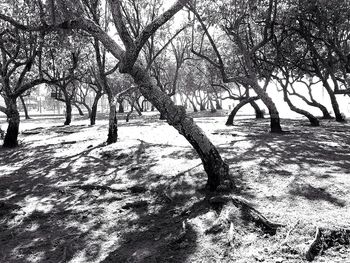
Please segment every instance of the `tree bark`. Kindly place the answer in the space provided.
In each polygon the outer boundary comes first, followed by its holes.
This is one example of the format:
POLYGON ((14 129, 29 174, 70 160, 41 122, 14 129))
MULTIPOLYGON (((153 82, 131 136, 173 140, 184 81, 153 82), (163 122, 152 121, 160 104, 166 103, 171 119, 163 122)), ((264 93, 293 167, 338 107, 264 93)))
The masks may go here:
POLYGON ((124 113, 125 109, 124 111, 124 107, 123 103, 124 99, 118 99, 117 101, 119 105, 118 109, 118 113, 124 113))
POLYGON ((210 101, 210 105, 211 113, 215 113, 217 111, 211 99, 210 101))
POLYGON ((66 118, 64 124, 65 125, 70 125, 72 117, 72 108, 71 101, 69 100, 65 100, 66 111, 65 118, 66 118))
POLYGON ((304 96, 295 92, 290 95, 294 95, 301 99, 308 105, 320 109, 323 115, 322 119, 331 119, 333 118, 329 113, 326 107, 320 103, 315 100, 312 95, 312 92, 310 87, 308 87, 310 96, 310 100, 309 100, 304 96))
POLYGON ((264 118, 264 114, 263 112, 255 101, 251 101, 250 104, 254 109, 255 111, 256 119, 262 119, 264 118))
POLYGON ((96 121, 96 117, 97 113, 98 102, 102 95, 99 93, 97 93, 94 99, 93 104, 91 109, 90 120, 90 125, 95 125, 96 121))
POLYGON ((198 110, 195 104, 192 100, 189 100, 191 105, 192 105, 193 110, 194 112, 198 112, 198 110))
POLYGON ((24 100, 23 96, 20 96, 20 98, 24 111, 25 115, 25 119, 31 119, 28 113, 27 107, 24 100))
POLYGON ((136 63, 129 73, 139 87, 140 91, 145 98, 149 101, 161 112, 165 114, 168 124, 174 127, 180 134, 184 136, 197 152, 202 161, 203 165, 208 177, 207 182, 207 187, 211 190, 215 190, 220 184, 220 183, 229 178, 229 167, 222 159, 216 148, 201 129, 195 123, 192 118, 188 117, 183 106, 176 106, 166 93, 162 92, 159 87, 154 84, 154 82, 143 67, 137 63, 136 63))
POLYGON ((88 116, 90 119, 91 115, 91 109, 87 103, 85 102, 81 103, 81 105, 83 105, 86 109, 88 112, 88 116))
POLYGON ((74 105, 78 110, 80 116, 84 116, 84 114, 80 107, 76 104, 78 103, 74 103, 74 105))
POLYGON ((216 109, 218 110, 222 110, 222 107, 219 99, 216 99, 215 101, 216 105, 216 109))
POLYGON ((333 118, 329 113, 326 107, 323 105, 319 103, 318 103, 317 107, 322 111, 322 115, 323 113, 322 119, 331 119, 333 118))
POLYGON ((110 106, 109 117, 109 127, 107 140, 107 144, 111 144, 117 142, 118 134, 118 124, 116 110, 116 103, 113 97, 112 99, 109 99, 110 106))
POLYGON ((160 112, 160 115, 159 120, 166 120, 166 117, 164 113, 160 112))
POLYGON ((323 81, 324 86, 326 90, 329 95, 331 102, 332 107, 334 112, 335 118, 337 122, 344 122, 345 120, 340 111, 338 102, 337 101, 336 97, 333 90, 332 89, 328 83, 326 79, 325 81, 323 81))
POLYGON ((288 96, 288 92, 286 87, 283 87, 284 100, 288 105, 291 110, 299 114, 303 115, 309 119, 311 125, 314 126, 319 126, 319 122, 317 118, 310 113, 295 106, 291 101, 288 96))
POLYGON ((257 97, 248 97, 250 98, 243 99, 235 106, 229 115, 225 125, 230 126, 234 125, 233 124, 234 119, 238 111, 244 106, 249 103, 253 102, 259 98, 257 97))
POLYGON ((281 129, 280 122, 279 113, 276 106, 273 101, 268 95, 267 92, 262 89, 257 82, 253 80, 252 82, 251 80, 251 86, 257 95, 262 101, 265 104, 269 111, 270 117, 270 128, 272 133, 281 133, 282 131, 282 127, 281 129))
POLYGON ((6 113, 7 117, 8 125, 6 133, 3 144, 3 147, 8 148, 12 148, 18 146, 18 137, 19 131, 20 117, 17 106, 16 102, 16 98, 10 97, 12 98, 5 98, 5 102, 7 109, 6 113))

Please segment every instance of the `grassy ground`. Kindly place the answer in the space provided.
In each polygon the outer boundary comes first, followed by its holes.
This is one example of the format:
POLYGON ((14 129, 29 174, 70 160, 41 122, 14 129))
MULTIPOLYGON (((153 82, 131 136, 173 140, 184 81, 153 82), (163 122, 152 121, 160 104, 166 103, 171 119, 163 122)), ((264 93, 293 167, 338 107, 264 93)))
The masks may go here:
MULTIPOLYGON (((100 121, 95 127, 87 126, 87 120, 76 120, 71 127, 63 127, 60 119, 31 120, 22 122, 21 129, 26 131, 20 135, 21 145, 16 149, 0 149, 0 262, 277 262, 306 262, 304 253, 314 237, 316 227, 340 228, 350 228, 350 149, 349 124, 340 124, 333 121, 323 121, 320 127, 310 127, 306 121, 296 120, 282 120, 282 127, 289 133, 279 134, 269 134, 268 120, 239 119, 233 127, 225 127, 225 117, 208 115, 212 117, 197 116, 196 121, 205 131, 220 151, 230 167, 231 175, 237 186, 231 194, 245 199, 270 220, 284 225, 272 236, 265 233, 258 227, 238 218, 216 233, 204 233, 217 221, 219 213, 208 204, 208 193, 203 190, 206 180, 200 161, 186 141, 172 128, 164 122, 153 118, 133 119, 130 123, 120 122, 119 141, 109 147, 103 144, 107 135, 107 121, 100 121)), ((337 245, 322 252, 313 262, 349 262, 350 247, 337 245)), ((234 214, 234 206, 226 205, 224 212, 234 214)))

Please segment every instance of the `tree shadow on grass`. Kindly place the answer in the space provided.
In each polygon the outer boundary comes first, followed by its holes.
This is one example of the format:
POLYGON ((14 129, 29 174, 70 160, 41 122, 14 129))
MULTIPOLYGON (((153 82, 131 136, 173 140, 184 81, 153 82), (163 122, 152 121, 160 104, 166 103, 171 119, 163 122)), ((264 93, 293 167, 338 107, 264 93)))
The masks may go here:
MULTIPOLYGON (((347 135, 349 124, 339 124, 335 122, 329 123, 319 127, 312 127, 304 122, 292 120, 283 120, 282 123, 288 127, 289 133, 277 134, 267 132, 262 126, 265 122, 256 122, 252 119, 249 125, 241 126, 239 120, 234 128, 235 132, 239 131, 241 135, 237 138, 233 137, 229 147, 222 147, 222 151, 230 164, 234 164, 238 169, 248 162, 250 168, 244 171, 243 179, 250 185, 254 184, 265 185, 273 190, 274 187, 286 187, 290 195, 298 195, 310 200, 315 200, 326 201, 340 207, 344 206, 346 202, 339 198, 343 191, 336 191, 330 192, 326 185, 332 185, 332 179, 336 183, 339 176, 347 176, 350 169, 349 148, 350 139, 347 135), (302 183, 297 187, 289 182, 293 176, 302 183)), ((216 131, 216 133, 221 133, 226 132, 232 128, 216 131)))
MULTIPOLYGON (((123 262, 119 258, 143 261, 159 259, 163 262, 182 262, 194 251, 197 237, 195 232, 190 225, 182 226, 188 215, 181 208, 186 207, 195 213, 203 211, 205 205, 201 200, 187 203, 194 193, 199 181, 187 181, 193 175, 186 175, 186 180, 181 180, 180 175, 169 183, 169 178, 163 175, 150 173, 150 169, 156 162, 147 152, 149 146, 143 142, 137 147, 127 149, 132 153, 126 154, 121 150, 104 150, 102 145, 89 148, 77 154, 62 154, 62 150, 68 152, 70 146, 50 144, 43 146, 33 146, 25 144, 16 149, 0 149, 0 166, 6 168, 4 174, 0 175, 2 183, 0 187, 0 208, 7 205, 0 215, 0 262, 67 262, 71 260, 82 262, 99 262, 104 258, 111 259, 116 255, 109 253, 119 245, 118 257, 112 262, 123 262), (123 177, 118 177, 118 171, 125 168, 127 172, 137 164, 145 166, 141 169, 132 171, 123 177), (146 187, 145 191, 130 190, 132 185, 140 185, 146 187), (61 157, 56 157, 58 152, 61 157)), ((198 180, 204 183, 202 174, 198 180)))
POLYGON ((346 202, 345 201, 335 197, 335 196, 330 193, 324 188, 319 187, 315 187, 309 184, 293 184, 290 189, 289 192, 291 195, 304 197, 308 199, 309 200, 323 200, 340 207, 344 207, 346 202))

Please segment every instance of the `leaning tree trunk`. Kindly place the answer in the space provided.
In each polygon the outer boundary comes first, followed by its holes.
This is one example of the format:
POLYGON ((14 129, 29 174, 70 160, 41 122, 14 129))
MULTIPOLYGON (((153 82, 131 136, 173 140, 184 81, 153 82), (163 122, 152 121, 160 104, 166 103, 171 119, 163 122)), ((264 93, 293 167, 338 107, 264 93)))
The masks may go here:
POLYGON ((98 102, 100 99, 102 95, 99 93, 97 93, 94 99, 93 104, 91 109, 90 120, 90 125, 95 125, 96 121, 97 110, 98 106, 98 102))
POLYGON ((285 87, 283 87, 284 100, 288 105, 291 110, 299 114, 303 115, 309 119, 311 125, 314 126, 319 126, 319 122, 317 118, 307 111, 301 109, 295 106, 291 101, 288 96, 287 88, 285 87))
POLYGON ((201 129, 195 123, 192 118, 186 115, 186 111, 183 106, 176 106, 166 93, 162 92, 160 88, 156 86, 147 72, 140 64, 136 63, 132 69, 128 73, 133 77, 143 96, 155 106, 161 113, 165 114, 168 124, 174 127, 180 134, 184 136, 193 147, 201 159, 208 177, 207 186, 210 190, 215 190, 223 180, 228 179, 229 173, 229 167, 222 159, 216 148, 201 129))
POLYGON ((332 119, 332 117, 329 113, 326 107, 314 99, 311 92, 311 88, 309 88, 310 100, 306 99, 306 97, 297 93, 294 93, 292 94, 303 100, 307 105, 318 108, 322 112, 323 116, 322 119, 332 119))
POLYGON ((262 89, 256 81, 251 81, 250 85, 258 96, 266 106, 268 108, 270 116, 270 126, 271 132, 276 133, 281 133, 282 131, 282 127, 281 129, 280 122, 279 113, 276 106, 273 101, 268 95, 266 91, 262 89))
POLYGON ((322 115, 322 119, 331 119, 333 118, 330 114, 325 106, 319 103, 318 102, 317 107, 322 111, 323 117, 322 115))
POLYGON ((20 98, 24 111, 25 115, 25 119, 28 120, 26 119, 31 119, 28 113, 27 107, 25 103, 24 99, 21 95, 20 98))
POLYGON ((19 132, 20 116, 18 111, 16 102, 16 98, 10 97, 12 98, 5 98, 5 101, 7 109, 6 115, 7 115, 8 126, 7 129, 3 144, 3 147, 10 148, 18 146, 18 136, 19 132))
POLYGON ((233 124, 234 119, 237 113, 241 108, 247 104, 252 102, 258 99, 258 97, 248 97, 250 98, 243 99, 235 106, 229 115, 225 125, 230 126, 234 125, 233 124))
POLYGON ((118 124, 116 110, 116 102, 114 98, 109 98, 110 109, 109 114, 109 127, 108 131, 107 144, 111 144, 117 142, 118 134, 118 124))
POLYGON ((250 104, 254 109, 255 111, 256 119, 262 119, 264 118, 264 114, 263 112, 255 101, 251 101, 250 104))
POLYGON ((79 113, 80 116, 84 116, 84 114, 80 107, 76 104, 78 103, 74 103, 74 105, 77 109, 79 113))
POLYGON ((88 116, 90 119, 91 115, 91 109, 87 103, 85 102, 80 103, 85 107, 88 112, 88 116))
POLYGON ((66 119, 65 120, 64 125, 70 125, 72 118, 72 108, 71 101, 69 100, 65 100, 66 109, 66 113, 65 115, 66 119))
POLYGON ((326 81, 323 81, 324 86, 326 90, 329 95, 331 102, 331 103, 334 113, 336 121, 340 122, 344 122, 345 120, 340 111, 338 102, 337 101, 336 97, 334 93, 334 92, 326 80, 326 81))

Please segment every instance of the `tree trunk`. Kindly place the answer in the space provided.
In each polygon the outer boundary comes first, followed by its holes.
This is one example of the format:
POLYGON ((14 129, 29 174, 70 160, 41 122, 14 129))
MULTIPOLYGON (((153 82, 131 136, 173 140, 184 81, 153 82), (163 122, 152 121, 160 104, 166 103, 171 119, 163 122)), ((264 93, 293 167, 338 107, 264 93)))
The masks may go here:
POLYGON ((136 105, 135 110, 137 106, 142 113, 144 111, 142 102, 140 105, 139 99, 136 99, 136 105))
POLYGON ((72 117, 72 107, 71 102, 70 100, 66 100, 65 102, 66 108, 66 112, 65 116, 66 118, 64 124, 65 125, 70 125, 72 117))
POLYGON ((235 116, 240 109, 247 104, 253 102, 259 98, 257 97, 248 97, 250 98, 243 99, 235 106, 229 115, 225 125, 230 126, 232 127, 235 116))
POLYGON ((166 117, 165 113, 160 112, 160 115, 159 120, 166 120, 166 117))
POLYGON ((123 101, 125 100, 121 99, 118 99, 117 101, 119 105, 118 109, 118 113, 124 113, 124 108, 123 101))
POLYGON ((80 116, 84 116, 84 114, 80 107, 76 104, 78 103, 74 103, 74 105, 78 110, 80 116))
POLYGON ((90 119, 91 115, 91 109, 87 103, 85 102, 82 103, 82 104, 86 109, 88 112, 88 116, 90 119))
POLYGON ((333 118, 329 113, 326 107, 321 104, 320 103, 317 107, 321 110, 323 115, 322 118, 323 119, 331 119, 333 118))
POLYGON ((149 101, 161 112, 166 116, 168 124, 172 126, 182 135, 183 135, 194 148, 198 154, 202 161, 203 165, 208 177, 207 186, 210 190, 214 190, 225 180, 229 178, 229 167, 222 159, 216 148, 200 128, 195 123, 192 118, 188 117, 186 114, 186 110, 181 106, 176 106, 166 93, 162 92, 159 87, 153 84, 154 82, 143 67, 137 63, 136 63, 130 72, 128 72, 134 79, 144 97, 149 101))
POLYGON ((319 126, 319 122, 317 118, 310 113, 295 106, 292 103, 288 96, 287 88, 285 87, 283 87, 284 100, 288 105, 291 110, 299 114, 303 115, 309 119, 311 125, 314 126, 319 126))
POLYGON ((98 103, 102 95, 99 93, 97 93, 94 99, 93 104, 91 109, 90 120, 90 125, 95 125, 96 121, 96 117, 97 113, 98 103))
POLYGON ((118 134, 118 124, 116 110, 116 103, 114 99, 114 98, 110 99, 109 100, 110 105, 109 118, 109 127, 107 140, 107 144, 111 144, 117 142, 118 134))
POLYGON ((8 126, 4 140, 3 147, 10 148, 18 146, 18 136, 19 132, 20 116, 17 108, 16 99, 17 98, 5 98, 5 101, 7 109, 6 115, 7 115, 8 126))
POLYGON ((31 119, 28 113, 28 111, 23 97, 21 95, 20 98, 24 111, 25 115, 25 119, 31 119))
POLYGON ((200 105, 200 111, 205 111, 206 109, 205 105, 201 102, 200 105))
POLYGON ((320 109, 323 115, 322 119, 332 119, 332 117, 329 113, 326 107, 320 103, 315 100, 312 95, 312 92, 310 87, 308 87, 310 96, 310 100, 309 100, 304 96, 300 94, 296 93, 291 94, 294 95, 301 99, 308 105, 320 109))
POLYGON ((334 112, 335 118, 337 122, 344 122, 345 120, 341 113, 339 109, 339 105, 338 103, 335 95, 334 92, 328 83, 327 80, 325 81, 323 81, 324 86, 326 90, 329 95, 331 102, 332 107, 334 112))
POLYGON ((194 112, 198 112, 198 110, 195 104, 192 100, 189 100, 191 105, 192 105, 193 110, 194 112))
POLYGON ((262 119, 264 118, 264 114, 263 112, 255 101, 251 101, 250 104, 254 109, 255 111, 256 119, 262 119))
POLYGON ((256 81, 251 81, 250 85, 258 96, 266 106, 268 108, 270 116, 270 126, 271 132, 276 133, 281 133, 282 131, 282 127, 281 129, 280 122, 279 113, 273 101, 268 95, 259 85, 256 81))
POLYGON ((210 101, 210 105, 211 113, 215 113, 217 111, 211 99, 210 101))
POLYGON ((222 110, 222 107, 220 102, 219 99, 217 99, 215 100, 216 104, 216 109, 218 110, 222 110))
POLYGON ((134 100, 130 105, 131 105, 130 110, 127 114, 126 117, 126 122, 129 122, 130 116, 132 114, 134 107, 134 102, 135 104, 134 100))

